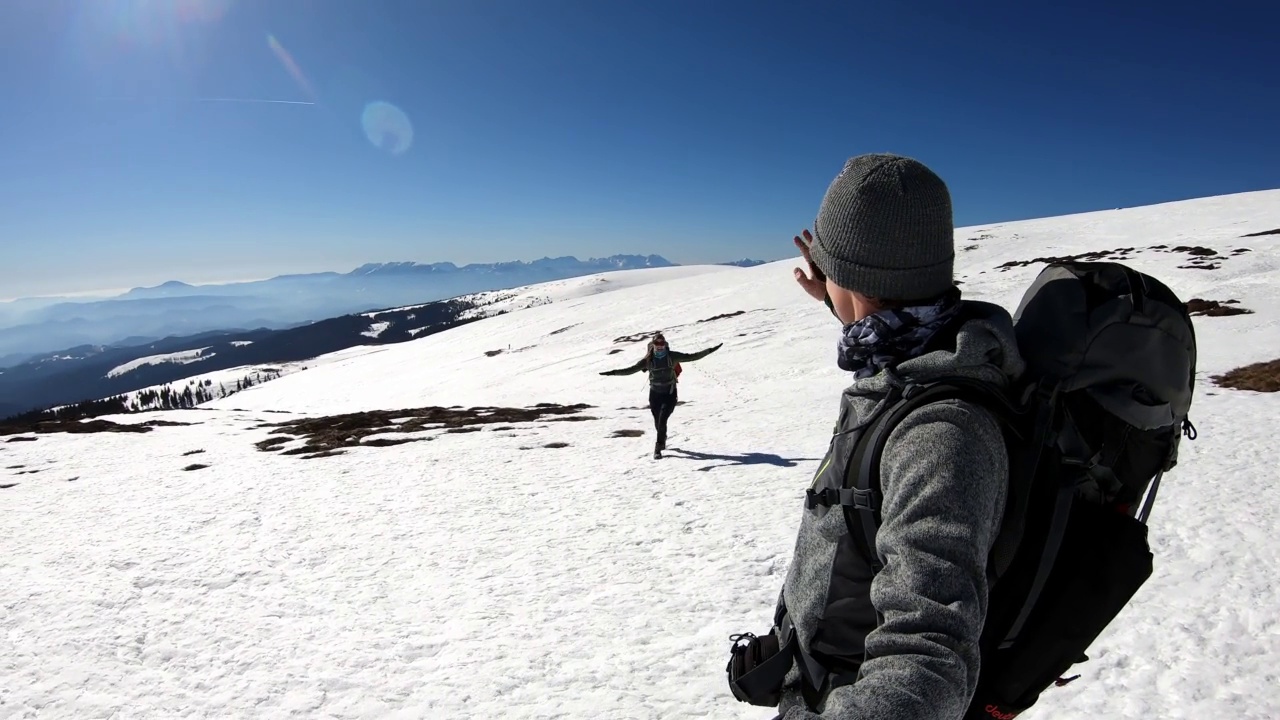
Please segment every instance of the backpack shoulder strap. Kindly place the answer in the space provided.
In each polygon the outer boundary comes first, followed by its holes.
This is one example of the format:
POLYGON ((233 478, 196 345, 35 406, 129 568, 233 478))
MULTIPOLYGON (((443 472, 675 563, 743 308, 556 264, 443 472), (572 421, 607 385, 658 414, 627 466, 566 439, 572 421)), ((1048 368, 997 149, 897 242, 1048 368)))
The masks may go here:
MULTIPOLYGON (((843 507, 846 523, 852 538, 877 574, 884 566, 874 549, 877 532, 881 522, 880 460, 888 437, 897 424, 910 412, 930 403, 950 399, 959 399, 975 403, 991 411, 1006 432, 1006 443, 1016 443, 1009 450, 1009 496, 1001 526, 990 555, 989 575, 993 584, 1009 568, 1020 547, 1034 479, 1044 446, 1055 439, 1054 416, 1057 394, 1056 386, 1045 384, 1029 387, 1023 402, 1016 405, 999 389, 981 382, 960 378, 950 378, 925 385, 907 385, 897 401, 859 438, 847 471, 846 484, 852 484, 854 503, 843 507), (1028 407, 1036 411, 1032 414, 1025 413, 1028 407)), ((1074 485, 1064 482, 1054 493, 1048 529, 1031 582, 1011 624, 1003 634, 1000 646, 1007 647, 1015 641, 1036 603, 1054 565, 1072 503, 1074 485)))
POLYGON ((875 550, 875 540, 881 521, 880 461, 889 435, 906 416, 917 409, 937 401, 957 399, 972 402, 990 410, 1005 428, 1016 428, 1019 411, 1000 388, 985 382, 963 377, 951 377, 923 384, 909 384, 897 391, 890 405, 859 438, 847 467, 846 486, 852 488, 852 505, 842 504, 849 534, 877 574, 884 566, 875 550))

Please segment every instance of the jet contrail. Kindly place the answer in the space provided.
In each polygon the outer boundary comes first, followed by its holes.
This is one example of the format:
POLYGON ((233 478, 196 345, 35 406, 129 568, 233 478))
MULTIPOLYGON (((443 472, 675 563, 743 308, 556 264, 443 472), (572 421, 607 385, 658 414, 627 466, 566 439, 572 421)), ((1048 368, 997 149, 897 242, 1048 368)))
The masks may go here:
POLYGON ((197 98, 196 101, 201 102, 228 102, 251 103, 286 104, 307 105, 315 105, 315 102, 271 99, 243 98, 197 98))

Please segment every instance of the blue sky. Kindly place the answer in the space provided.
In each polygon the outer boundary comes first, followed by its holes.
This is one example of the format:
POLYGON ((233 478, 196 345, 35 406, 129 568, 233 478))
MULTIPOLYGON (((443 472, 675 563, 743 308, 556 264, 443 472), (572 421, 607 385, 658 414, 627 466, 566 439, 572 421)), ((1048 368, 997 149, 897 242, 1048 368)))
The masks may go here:
POLYGON ((850 154, 887 150, 919 157, 942 175, 952 189, 958 226, 1280 187, 1280 91, 1273 37, 1280 13, 1263 3, 1015 3, 673 0, 5 0, 0 15, 0 297, 127 287, 178 279, 194 282, 253 278, 395 260, 481 262, 573 254, 656 253, 682 263, 788 256, 791 236, 811 223, 824 188, 850 154), (383 133, 377 146, 362 128, 362 112, 380 100, 407 116, 413 135, 383 133))

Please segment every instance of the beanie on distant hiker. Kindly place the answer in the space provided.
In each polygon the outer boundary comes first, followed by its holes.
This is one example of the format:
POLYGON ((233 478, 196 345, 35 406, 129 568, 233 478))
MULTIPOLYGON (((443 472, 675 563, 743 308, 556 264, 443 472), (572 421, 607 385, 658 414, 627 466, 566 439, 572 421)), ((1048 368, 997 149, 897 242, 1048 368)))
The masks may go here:
POLYGON ((954 233, 950 195, 945 183, 922 163, 910 158, 888 154, 869 154, 851 158, 826 190, 815 224, 811 255, 818 268, 837 285, 872 298, 914 300, 934 298, 953 286, 954 233))

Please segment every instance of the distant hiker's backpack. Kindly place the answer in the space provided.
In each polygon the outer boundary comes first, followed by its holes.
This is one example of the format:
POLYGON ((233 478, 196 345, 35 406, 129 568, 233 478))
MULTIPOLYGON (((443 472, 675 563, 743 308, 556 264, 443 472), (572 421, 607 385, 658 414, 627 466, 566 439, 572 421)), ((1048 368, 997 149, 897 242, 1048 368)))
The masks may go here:
POLYGON ((648 357, 648 365, 649 383, 651 387, 672 389, 676 385, 681 371, 680 364, 674 361, 670 354, 660 359, 650 353, 648 357))
MULTIPOLYGON (((1175 466, 1180 437, 1195 438, 1187 416, 1192 399, 1196 359, 1195 333, 1184 303, 1160 281, 1117 263, 1070 262, 1047 266, 1026 292, 1014 318, 1018 345, 1028 367, 1022 385, 1008 393, 964 378, 949 378, 897 390, 849 450, 843 490, 831 505, 841 504, 851 536, 875 572, 883 567, 873 549, 880 520, 880 457, 892 428, 910 411, 941 399, 962 398, 988 407, 1002 420, 1009 452, 1010 484, 1003 523, 990 559, 991 594, 982 637, 980 683, 964 719, 1010 720, 1036 703, 1044 689, 1077 679, 1064 677, 1074 664, 1087 660, 1086 649, 1118 615, 1154 571, 1146 524, 1162 474, 1175 466)), ((754 692, 751 677, 737 683, 733 670, 766 665, 740 646, 730 663, 730 685, 739 700, 754 692)), ((799 661, 814 666, 791 641, 799 661)), ((763 673, 757 672, 753 683, 762 688, 763 673)))

